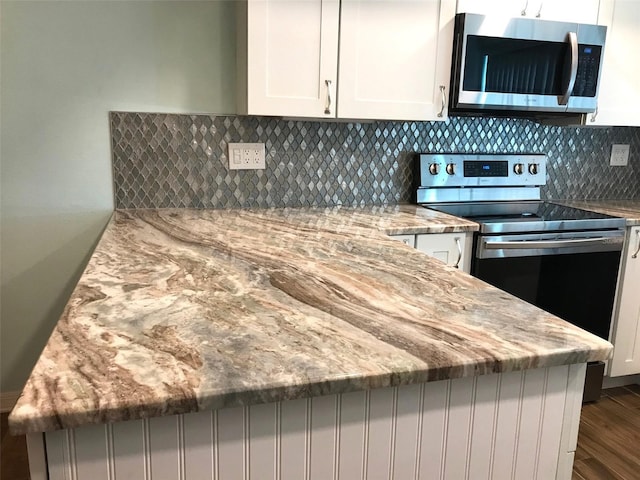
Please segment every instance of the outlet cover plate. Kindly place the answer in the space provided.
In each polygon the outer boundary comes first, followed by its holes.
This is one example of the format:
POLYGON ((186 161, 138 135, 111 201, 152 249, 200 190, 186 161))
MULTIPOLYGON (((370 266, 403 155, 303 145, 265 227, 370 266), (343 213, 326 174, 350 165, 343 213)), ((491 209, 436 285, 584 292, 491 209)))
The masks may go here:
POLYGON ((629 148, 629 144, 613 144, 611 149, 610 166, 628 166, 629 148))
POLYGON ((265 169, 265 143, 229 143, 228 146, 229 170, 250 170, 265 169))

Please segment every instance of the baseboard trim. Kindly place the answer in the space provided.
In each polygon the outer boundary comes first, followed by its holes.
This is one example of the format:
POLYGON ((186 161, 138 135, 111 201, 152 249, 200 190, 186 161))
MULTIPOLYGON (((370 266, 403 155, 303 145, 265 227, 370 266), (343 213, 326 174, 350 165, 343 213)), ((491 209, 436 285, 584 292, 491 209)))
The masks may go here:
POLYGON ((636 384, 640 384, 640 375, 628 375, 630 376, 611 377, 605 376, 603 380, 603 389, 610 388, 620 387, 628 385, 636 384))
POLYGON ((0 393, 0 412, 4 413, 11 411, 14 407, 19 397, 21 392, 16 391, 14 392, 4 392, 0 393))

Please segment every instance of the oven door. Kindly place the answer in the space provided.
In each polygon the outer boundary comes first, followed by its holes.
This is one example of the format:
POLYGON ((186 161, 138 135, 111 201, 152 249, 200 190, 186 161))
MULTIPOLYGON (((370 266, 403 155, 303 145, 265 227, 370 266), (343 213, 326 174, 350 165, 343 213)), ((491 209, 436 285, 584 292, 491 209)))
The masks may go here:
POLYGON ((608 340, 624 235, 623 230, 606 231, 532 234, 497 236, 489 235, 478 235, 474 247, 474 257, 471 273, 475 276, 586 330, 608 340))
MULTIPOLYGON (((623 239, 623 231, 601 232, 588 233, 534 234, 499 236, 477 235, 471 272, 475 276, 489 283, 604 339, 608 339, 616 289, 623 239)), ((583 396, 583 402, 597 401, 600 396, 604 372, 604 362, 591 362, 587 366, 583 396)))

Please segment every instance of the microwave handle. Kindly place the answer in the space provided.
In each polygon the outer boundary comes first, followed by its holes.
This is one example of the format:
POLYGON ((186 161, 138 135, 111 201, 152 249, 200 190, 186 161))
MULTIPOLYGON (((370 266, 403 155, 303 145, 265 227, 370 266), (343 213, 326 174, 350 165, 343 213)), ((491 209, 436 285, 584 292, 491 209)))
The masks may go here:
POLYGON ((568 41, 570 49, 570 59, 571 63, 569 80, 563 95, 559 100, 559 105, 567 105, 570 97, 572 95, 577 75, 578 65, 578 49, 577 34, 574 32, 568 32, 568 41))

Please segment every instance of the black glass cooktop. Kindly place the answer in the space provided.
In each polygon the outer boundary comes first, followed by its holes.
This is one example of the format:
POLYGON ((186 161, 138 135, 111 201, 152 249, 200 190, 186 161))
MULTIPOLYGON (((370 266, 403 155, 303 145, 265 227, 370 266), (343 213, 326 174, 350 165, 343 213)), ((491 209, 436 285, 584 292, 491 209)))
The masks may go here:
POLYGON ((543 201, 527 201, 523 202, 491 202, 436 204, 427 205, 429 208, 477 222, 481 225, 481 232, 500 232, 515 231, 522 232, 548 230, 584 230, 614 228, 623 228, 625 224, 625 219, 543 201))

